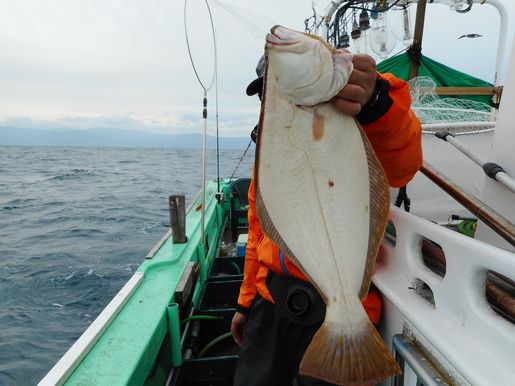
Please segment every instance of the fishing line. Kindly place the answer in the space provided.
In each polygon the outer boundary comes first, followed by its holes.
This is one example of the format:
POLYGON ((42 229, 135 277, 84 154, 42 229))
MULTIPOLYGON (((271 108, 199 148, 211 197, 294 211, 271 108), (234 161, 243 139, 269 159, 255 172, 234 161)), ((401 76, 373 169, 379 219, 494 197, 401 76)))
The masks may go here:
POLYGON ((235 174, 239 167, 246 155, 250 147, 253 142, 253 140, 251 139, 244 152, 234 170, 232 174, 231 175, 230 180, 232 180, 235 174))
POLYGON ((184 7, 184 20, 185 32, 188 54, 196 77, 204 92, 202 116, 203 122, 202 149, 202 184, 201 188, 202 194, 201 233, 201 244, 204 245, 205 207, 206 162, 207 132, 207 94, 215 82, 217 69, 217 59, 215 31, 212 14, 207 0, 185 0, 184 7))

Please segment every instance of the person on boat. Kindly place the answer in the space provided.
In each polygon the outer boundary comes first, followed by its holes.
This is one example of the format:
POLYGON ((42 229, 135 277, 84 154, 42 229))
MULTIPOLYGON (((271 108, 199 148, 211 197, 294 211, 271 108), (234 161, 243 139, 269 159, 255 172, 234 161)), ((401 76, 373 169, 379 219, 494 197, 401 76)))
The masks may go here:
MULTIPOLYGON (((252 179, 248 193, 249 205, 248 215, 249 227, 243 282, 239 293, 237 311, 232 319, 231 330, 235 341, 242 347, 234 378, 234 386, 291 385, 295 378, 298 385, 329 385, 321 380, 298 375, 299 366, 304 353, 313 336, 322 323, 325 315, 325 304, 316 290, 302 273, 262 231, 256 210, 254 198, 254 182, 252 179)), ((410 108, 411 99, 407 83, 390 74, 381 74, 376 71, 375 61, 369 54, 353 55, 354 69, 347 84, 333 100, 334 106, 343 113, 354 116, 362 126, 376 153, 386 173, 390 187, 403 187, 412 179, 422 163, 421 126, 418 119, 410 108)), ((372 323, 379 323, 382 299, 373 287, 362 303, 372 323)), ((256 71, 258 78, 247 86, 246 94, 262 96, 264 67, 264 58, 260 59, 256 71)), ((255 139, 259 132, 256 125, 251 136, 255 139)))

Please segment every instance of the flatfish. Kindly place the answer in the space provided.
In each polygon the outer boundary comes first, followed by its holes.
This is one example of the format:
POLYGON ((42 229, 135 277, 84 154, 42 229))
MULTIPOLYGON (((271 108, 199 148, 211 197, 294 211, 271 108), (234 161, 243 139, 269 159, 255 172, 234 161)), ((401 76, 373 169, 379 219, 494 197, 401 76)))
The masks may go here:
POLYGON ((360 301, 368 292, 377 252, 386 226, 389 207, 389 194, 386 176, 363 130, 353 117, 345 115, 335 109, 330 101, 346 84, 353 68, 351 54, 336 50, 318 37, 275 26, 268 35, 265 50, 266 70, 255 165, 255 184, 256 206, 263 230, 304 273, 316 287, 326 302, 327 308, 325 320, 313 338, 301 362, 300 373, 341 385, 371 385, 400 372, 399 367, 369 319, 360 301))

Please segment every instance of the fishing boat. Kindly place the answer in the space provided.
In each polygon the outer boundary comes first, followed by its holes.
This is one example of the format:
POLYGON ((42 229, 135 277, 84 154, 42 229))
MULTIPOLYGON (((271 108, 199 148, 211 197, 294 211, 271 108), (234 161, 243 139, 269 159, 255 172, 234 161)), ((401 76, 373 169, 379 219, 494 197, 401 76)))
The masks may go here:
MULTIPOLYGON (((515 380, 515 204, 513 180, 515 173, 515 155, 509 145, 515 143, 515 131, 510 127, 515 118, 515 76, 512 72, 506 81, 499 113, 491 132, 493 150, 484 169, 489 171, 475 197, 426 162, 416 178, 443 190, 456 211, 464 208, 470 218, 459 217, 442 224, 421 213, 408 212, 392 204, 387 231, 380 249, 373 281, 382 294, 384 305, 383 316, 378 328, 386 344, 391 348, 403 371, 402 375, 383 382, 395 385, 513 385, 515 380)), ((39 385, 230 385, 238 357, 239 348, 230 335, 229 331, 243 274, 246 240, 249 178, 208 181, 202 191, 186 209, 184 196, 176 195, 169 197, 171 228, 150 251, 137 271, 90 326, 41 381, 39 385)), ((351 1, 333 1, 320 20, 327 24, 321 35, 327 37, 327 31, 334 27, 335 14, 351 1)), ((460 137, 447 133, 442 136, 448 146, 455 145, 473 159, 475 155, 460 142, 460 137)), ((467 158, 461 172, 482 169, 467 158)), ((510 68, 515 67, 515 50, 511 51, 510 68)), ((467 7, 473 2, 463 1, 459 7, 467 7)), ((488 92, 497 92, 494 84, 488 92)), ((420 199, 415 192, 412 201, 420 199)))

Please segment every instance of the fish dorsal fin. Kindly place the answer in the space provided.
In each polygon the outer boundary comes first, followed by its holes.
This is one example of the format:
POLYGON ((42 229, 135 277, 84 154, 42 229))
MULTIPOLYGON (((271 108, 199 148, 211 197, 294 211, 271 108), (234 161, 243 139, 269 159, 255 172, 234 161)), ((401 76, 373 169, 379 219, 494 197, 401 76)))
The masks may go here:
POLYGON ((370 210, 369 233, 369 238, 366 264, 359 296, 362 301, 365 298, 368 292, 374 270, 375 260, 387 225, 389 210, 389 188, 387 179, 384 171, 371 145, 360 124, 356 122, 360 130, 365 148, 367 156, 370 186, 370 210))

